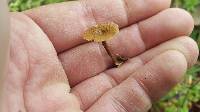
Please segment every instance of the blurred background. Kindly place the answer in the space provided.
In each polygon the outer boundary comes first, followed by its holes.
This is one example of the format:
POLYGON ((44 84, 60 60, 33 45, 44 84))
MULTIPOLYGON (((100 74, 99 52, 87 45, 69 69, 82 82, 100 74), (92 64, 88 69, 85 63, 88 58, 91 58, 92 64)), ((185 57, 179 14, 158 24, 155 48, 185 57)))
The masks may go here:
MULTIPOLYGON (((154 104, 150 112, 200 112, 200 57, 199 60, 196 65, 191 68, 188 70, 182 83, 178 85, 165 97, 158 102, 154 104)), ((179 7, 183 8, 187 10, 193 15, 195 23, 195 28, 191 36, 198 44, 198 45, 200 49, 200 0, 173 0, 172 7, 179 7)), ((10 11, 21 11, 36 7, 47 4, 60 2, 69 1, 71 0, 11 0, 9 4, 10 11)))

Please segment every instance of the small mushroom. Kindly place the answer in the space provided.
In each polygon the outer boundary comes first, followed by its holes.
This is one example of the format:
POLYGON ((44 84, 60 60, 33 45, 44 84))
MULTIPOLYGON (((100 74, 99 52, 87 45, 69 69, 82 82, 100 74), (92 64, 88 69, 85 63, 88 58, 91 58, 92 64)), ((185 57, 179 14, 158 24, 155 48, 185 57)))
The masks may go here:
POLYGON ((119 33, 119 26, 116 24, 112 22, 110 23, 106 23, 98 24, 94 26, 93 26, 87 30, 86 31, 84 34, 83 38, 88 41, 100 42, 104 47, 109 55, 110 55, 116 66, 118 66, 124 63, 124 62, 128 59, 121 56, 114 54, 114 55, 109 51, 106 41, 112 39, 115 35, 119 33))
POLYGON ((84 39, 88 41, 101 42, 106 41, 113 38, 118 32, 119 34, 119 26, 116 24, 112 22, 110 23, 106 23, 98 24, 94 26, 93 26, 87 30, 84 34, 84 39))

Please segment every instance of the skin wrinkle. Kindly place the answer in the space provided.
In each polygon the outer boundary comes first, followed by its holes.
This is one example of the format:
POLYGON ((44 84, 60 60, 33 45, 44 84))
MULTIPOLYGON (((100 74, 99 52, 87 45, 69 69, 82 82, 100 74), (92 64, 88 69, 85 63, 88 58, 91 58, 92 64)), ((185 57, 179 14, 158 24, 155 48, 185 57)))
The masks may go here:
POLYGON ((114 77, 107 75, 109 74, 103 73, 107 78, 109 81, 112 87, 114 87, 118 85, 118 82, 114 79, 116 78, 112 78, 114 77))
MULTIPOLYGON (((25 49, 25 51, 27 54, 27 58, 28 64, 27 62, 28 66, 27 71, 28 76, 25 77, 27 77, 25 81, 24 80, 23 91, 24 105, 26 111, 28 112, 31 110, 28 110, 28 107, 26 103, 27 100, 25 95, 26 91, 26 89, 25 89, 27 85, 30 85, 27 83, 30 79, 31 73, 30 64, 31 60, 30 62, 30 53, 26 43, 24 39, 20 38, 19 38, 22 42, 25 49)), ((30 19, 28 20, 33 22, 31 23, 34 23, 36 26, 35 22, 31 21, 33 20, 28 17, 29 16, 24 15, 23 16, 27 18, 25 19, 30 19)))
MULTIPOLYGON (((142 102, 145 106, 144 105, 145 109, 150 109, 152 107, 152 104, 153 102, 151 101, 150 96, 148 95, 148 93, 146 93, 146 91, 144 90, 144 88, 142 88, 135 78, 135 80, 141 90, 143 92, 144 95, 143 97, 146 97, 146 102, 144 102, 141 100, 141 102, 140 101, 138 105, 142 105, 142 102), (145 105, 145 103, 147 104, 145 105), (141 104, 140 103, 141 103, 141 104)), ((143 108, 142 108, 143 106, 141 108, 138 108, 141 112, 143 112, 143 111, 141 111, 143 108)))
POLYGON ((141 31, 139 23, 137 23, 135 24, 138 30, 139 34, 139 36, 142 41, 141 42, 143 43, 141 43, 143 46, 144 51, 148 49, 147 48, 144 40, 143 35, 141 31))
MULTIPOLYGON (((30 61, 29 52, 25 43, 23 39, 19 38, 16 38, 21 41, 22 45, 23 45, 24 51, 27 57, 27 63, 26 74, 29 74, 30 72, 30 63, 29 65, 30 61)), ((24 87, 25 89, 26 83, 27 81, 29 76, 26 76, 26 80, 25 78, 22 89, 23 93, 22 91, 23 95, 22 95, 24 100, 23 102, 24 104, 23 103, 25 111, 28 111, 28 108, 26 102, 25 91, 24 87)), ((15 21, 14 18, 13 20, 11 15, 11 22, 15 21)))
MULTIPOLYGON (((134 78, 135 75, 133 76, 132 77, 137 83, 144 92, 149 100, 151 101, 150 97, 149 96, 149 95, 145 89, 146 88, 143 88, 139 82, 139 81, 134 78)), ((118 104, 122 105, 120 106, 124 108, 122 109, 126 111, 124 112, 129 112, 126 108, 124 103, 124 107, 123 104, 124 102, 119 100, 118 102, 117 100, 118 104)), ((129 78, 131 78, 129 77, 125 79, 122 81, 122 82, 128 79, 129 78)), ((141 59, 141 61, 144 65, 144 67, 146 63, 144 63, 141 59)), ((130 73, 132 74, 136 73, 134 72, 130 73)), ((139 112, 141 111, 137 110, 135 111, 139 112)), ((138 68, 139 70, 142 66, 138 68)), ((140 105, 140 103, 139 103, 136 105, 140 105)), ((135 108, 137 109, 136 106, 135 108)), ((135 94, 134 92, 133 94, 135 94)), ((135 102, 137 103, 137 101, 135 102)), ((130 112, 132 112, 131 110, 130 112)), ((115 97, 115 99, 116 99, 116 98, 115 97)), ((127 106, 127 108, 128 108, 128 107, 127 106)), ((121 111, 120 110, 120 112, 121 112, 121 111)))
MULTIPOLYGON (((30 55, 29 57, 30 54, 25 43, 23 39, 19 39, 23 41, 22 42, 24 46, 25 50, 27 54, 28 67, 27 68, 27 74, 30 74, 30 55)), ((24 89, 27 83, 28 79, 29 76, 28 75, 24 83, 23 88, 23 95, 24 101, 24 105, 26 112, 30 112, 28 110, 28 105, 27 107, 26 100, 27 100, 25 96, 25 89, 24 89)))
MULTIPOLYGON (((189 59, 192 60, 190 64, 188 61, 188 67, 192 67, 193 64, 196 63, 196 59, 194 58, 192 58, 191 54, 196 54, 196 53, 193 46, 188 46, 188 43, 187 42, 183 43, 186 44, 183 46, 186 46, 186 49, 189 49, 187 50, 192 52, 187 54, 189 54, 189 56, 187 56, 184 54, 186 53, 180 52, 183 53, 183 54, 187 60, 187 57, 191 58, 189 59)), ((194 39, 188 38, 190 40, 187 40, 195 43, 193 40, 194 39)), ((196 55, 199 55, 199 51, 198 54, 196 55)), ((195 47, 198 48, 198 46, 195 47)))
MULTIPOLYGON (((13 40, 12 39, 11 44, 10 53, 11 61, 15 62, 16 59, 14 58, 15 59, 11 58, 14 57, 16 53, 15 54, 13 49, 20 49, 23 50, 21 49, 25 50, 23 51, 23 55, 26 55, 27 54, 26 49, 23 49, 24 47, 24 43, 22 43, 22 40, 18 38, 14 38, 16 39, 12 38, 13 40), (18 43, 19 42, 22 46, 20 48, 12 46, 12 43, 18 43)), ((19 69, 23 69, 19 66, 15 66, 19 69)), ((16 32, 14 32, 15 34, 21 36, 21 35, 16 32)), ((18 54, 20 52, 21 54, 21 51, 18 51, 18 54)), ((28 71, 23 72, 25 73, 28 71)), ((27 55, 26 58, 28 57, 27 55)), ((12 37, 12 34, 11 35, 12 37)), ((18 58, 18 57, 17 56, 17 58, 18 58)), ((23 59, 24 59, 24 58, 23 57, 23 59)), ((20 62, 20 64, 21 64, 21 63, 20 62)), ((23 62, 23 64, 24 64, 24 63, 23 62)), ((27 68, 27 67, 26 66, 26 68, 27 68)))
MULTIPOLYGON (((109 76, 105 73, 103 73, 106 77, 107 75, 107 77, 109 81, 108 81, 112 87, 110 88, 113 88, 117 86, 117 81, 116 83, 115 79, 112 79, 114 78, 109 76)), ((100 99, 104 94, 101 94, 89 107, 84 110, 88 110, 93 104, 94 106, 94 103, 100 99)), ((108 92, 109 90, 108 88, 104 93, 108 92)))
MULTIPOLYGON (((12 109, 18 109, 16 110, 21 109, 23 109, 24 111, 25 108, 23 94, 23 92, 18 93, 20 92, 17 91, 22 89, 22 90, 24 89, 20 87, 22 86, 18 87, 19 85, 12 81, 13 80, 8 80, 6 83, 5 91, 10 93, 5 93, 7 94, 11 93, 12 94, 8 97, 7 95, 5 99, 6 99, 5 104, 7 104, 6 107, 7 111, 10 110, 8 111, 12 111, 12 109), (18 103, 16 104, 11 105, 13 106, 9 105, 15 101, 12 102, 13 99, 10 97, 15 96, 15 94, 21 94, 15 99, 19 99, 19 101, 17 101, 18 103), (19 102, 22 103, 23 104, 18 106, 19 102)), ((11 68, 12 66, 13 70, 11 73, 9 70, 8 74, 11 75, 15 74, 19 74, 21 73, 18 68, 14 61, 10 60, 9 64, 9 68, 11 68)))
POLYGON ((116 112, 130 112, 121 104, 123 103, 119 101, 115 98, 111 97, 111 98, 114 103, 112 103, 113 106, 116 110, 116 112))
POLYGON ((127 20, 126 18, 127 22, 126 24, 127 24, 131 23, 129 21, 129 16, 128 12, 129 12, 128 2, 125 0, 121 0, 122 3, 125 11, 125 13, 127 20))
POLYGON ((107 74, 109 73, 105 73, 107 77, 111 80, 112 80, 113 84, 114 83, 113 87, 114 87, 119 84, 121 83, 114 78, 116 77, 112 77, 114 76, 107 74))
MULTIPOLYGON (((36 61, 34 57, 30 57, 30 53, 31 55, 29 48, 28 49, 27 44, 24 43, 26 43, 25 40, 26 39, 22 39, 26 50, 27 52, 28 58, 28 62, 31 63, 31 62, 34 64, 30 65, 29 63, 29 67, 28 71, 29 77, 28 75, 26 82, 25 80, 26 85, 29 85, 29 82, 27 82, 31 80, 30 79, 33 74, 31 69, 31 65, 32 67, 36 65, 40 65, 41 63, 41 59, 37 59, 36 61)), ((30 21, 35 25, 43 32, 41 28, 36 24, 35 23, 33 20, 28 17, 29 16, 23 15, 26 16, 27 20, 28 18, 29 20, 30 21)), ((41 86, 43 86, 42 84, 41 86)))
POLYGON ((112 79, 114 78, 110 76, 105 73, 101 73, 107 77, 109 84, 110 82, 111 87, 112 88, 108 89, 97 98, 93 103, 88 106, 89 107, 84 110, 88 110, 92 105, 95 105, 93 104, 97 101, 106 93, 111 89, 117 86, 118 85, 116 81, 114 80, 116 79, 112 79))
MULTIPOLYGON (((82 97, 79 92, 80 91, 77 91, 73 89, 72 91, 76 93, 77 94, 71 93, 74 94, 76 96, 79 102, 80 106, 83 106, 84 104, 84 100, 83 102, 82 97)), ((89 107, 88 106, 88 108, 89 108, 89 107)))
MULTIPOLYGON (((30 83, 30 81, 29 83, 31 76, 32 74, 33 76, 32 71, 30 67, 30 61, 31 63, 30 57, 30 53, 26 44, 25 45, 25 41, 26 40, 20 39, 23 40, 24 48, 25 48, 27 53, 29 65, 28 63, 29 68, 28 66, 28 72, 27 70, 28 74, 26 81, 25 79, 24 88, 26 88, 22 90, 25 91, 22 93, 27 93, 25 92, 29 90, 25 90, 27 89, 26 86, 31 84, 30 83)), ((30 111, 28 107, 28 104, 26 103, 27 101, 25 94, 23 95, 24 97, 24 102, 25 100, 24 104, 25 102, 25 107, 27 112, 31 112, 30 111)), ((28 19, 32 21, 33 24, 34 23, 36 22, 33 22, 32 19, 31 19, 27 16, 25 15, 28 19)), ((36 25, 38 24, 34 24, 36 25)))
MULTIPOLYGON (((133 60, 130 59, 125 63, 127 67, 130 63, 131 64, 138 63, 137 68, 133 69, 132 71, 128 73, 129 75, 126 76, 128 76, 131 74, 135 73, 136 71, 137 70, 146 64, 145 60, 144 62, 140 57, 138 57, 133 60)), ((128 77, 125 78, 121 80, 117 80, 115 77, 115 73, 114 75, 115 71, 113 74, 113 71, 107 70, 109 71, 105 71, 106 74, 114 79, 117 84, 119 84, 128 78, 128 77)), ((119 68, 114 68, 110 70, 118 69, 119 68)), ((122 64, 121 67, 124 67, 122 64)))
MULTIPOLYGON (((179 49, 175 49, 184 55, 186 59, 190 60, 192 60, 187 62, 188 66, 188 68, 192 67, 193 64, 195 64, 198 57, 195 57, 196 58, 192 58, 191 54, 197 54, 197 56, 199 55, 199 52, 195 52, 194 48, 197 48, 198 50, 198 46, 195 44, 196 43, 192 38, 184 37, 187 38, 187 41, 183 42, 185 41, 181 41, 184 43, 182 43, 185 50, 186 49, 188 51, 192 52, 191 53, 187 52, 188 53, 185 53, 179 49), (195 45, 197 46, 188 46, 189 43, 194 43, 194 45, 195 45)), ((168 49, 171 50, 175 50, 173 49, 168 49)))
MULTIPOLYGON (((122 86, 123 82, 120 86, 119 84, 119 87, 124 89, 125 92, 126 90, 126 95, 124 95, 129 97, 123 97, 117 96, 117 91, 113 93, 116 93, 112 95, 115 97, 114 98, 124 109, 128 112, 141 112, 145 111, 142 109, 145 109, 150 108, 151 102, 147 93, 143 90, 135 79, 136 78, 129 78, 129 79, 124 82, 127 82, 133 84, 131 85, 136 84, 133 86, 129 86, 131 87, 123 85, 122 86), (127 103, 127 99, 129 102, 133 102, 131 103, 127 103), (145 96, 141 96, 142 93, 145 96), (130 91, 129 89, 130 87, 130 91)), ((123 92, 122 93, 123 95, 123 92)))
MULTIPOLYGON (((117 108, 115 107, 119 108, 117 110, 117 112, 122 112, 120 111, 125 112, 130 112, 132 111, 128 111, 128 110, 124 102, 120 100, 117 100, 117 98, 112 98, 115 104, 113 105, 117 105, 113 107, 117 108)), ((125 98, 124 100, 126 100, 125 98)), ((133 108, 135 108, 134 106, 133 108)))
MULTIPOLYGON (((8 75, 6 77, 6 81, 7 79, 5 86, 6 84, 5 91, 10 93, 5 93, 7 94, 11 93, 11 96, 8 97, 8 96, 4 99, 8 99, 5 102, 7 105, 6 109, 10 111, 12 111, 12 109, 21 109, 20 107, 24 108, 23 109, 25 108, 24 105, 23 92, 20 92, 20 97, 19 95, 20 99, 19 102, 22 102, 22 106, 16 107, 15 105, 17 104, 13 104, 11 109, 9 106, 11 105, 9 105, 10 101, 12 101, 13 99, 10 100, 9 98, 11 98, 13 94, 14 94, 18 93, 16 92, 22 89, 20 85, 25 85, 20 83, 19 84, 13 81, 18 74, 23 74, 21 73, 25 71, 20 71, 22 68, 19 66, 17 66, 16 59, 12 58, 12 57, 17 53, 12 50, 13 49, 12 42, 13 44, 13 40, 11 41, 10 54, 10 62, 8 64, 8 69, 11 68, 13 68, 13 71, 8 71, 8 75), (9 79, 9 77, 11 77, 14 79, 9 79)), ((18 47, 15 49, 19 49, 18 47)))
MULTIPOLYGON (((101 92, 100 96, 96 96, 99 98, 95 98, 95 101, 93 103, 85 105, 84 102, 85 102, 82 98, 81 93, 80 95, 79 91, 77 91, 76 87, 72 89, 72 94, 74 94, 79 97, 81 97, 79 101, 81 100, 83 102, 82 105, 82 106, 86 107, 81 109, 86 110, 90 108, 90 106, 94 104, 95 102, 96 101, 105 93, 111 89, 112 88, 116 86, 117 86, 117 84, 114 79, 111 78, 113 77, 111 77, 105 73, 100 73, 102 74, 98 76, 102 76, 100 77, 106 76, 102 79, 104 80, 105 78, 106 82, 103 82, 105 83, 101 85, 104 85, 106 83, 110 83, 108 85, 110 86, 106 88, 106 91, 105 88, 103 93, 101 92)), ((89 87, 91 86, 86 86, 89 87)), ((99 89, 101 90, 100 87, 99 89)), ((103 86, 102 88, 104 88, 103 86)), ((98 91, 97 93, 99 93, 98 91)))
MULTIPOLYGON (((90 18, 92 19, 89 19, 93 21, 91 23, 95 25, 96 23, 97 25, 96 17, 95 17, 93 9, 88 5, 87 5, 86 1, 82 1, 84 0, 80 1, 80 3, 82 7, 80 8, 85 9, 84 11, 85 15, 90 15, 91 17, 90 18)), ((89 26, 88 27, 89 29, 89 26)))
POLYGON ((150 95, 149 89, 142 83, 142 81, 135 79, 139 85, 144 91, 147 95, 150 101, 152 102, 152 98, 151 100, 150 95))

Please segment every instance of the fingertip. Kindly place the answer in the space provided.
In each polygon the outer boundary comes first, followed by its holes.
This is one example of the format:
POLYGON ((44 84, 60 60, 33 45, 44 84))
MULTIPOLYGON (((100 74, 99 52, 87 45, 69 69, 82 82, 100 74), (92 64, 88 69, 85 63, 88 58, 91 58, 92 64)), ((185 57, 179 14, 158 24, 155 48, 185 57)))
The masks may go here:
POLYGON ((158 57, 158 61, 159 59, 161 63, 157 62, 159 63, 158 67, 160 64, 160 69, 167 74, 169 75, 164 76, 167 78, 165 79, 171 81, 175 84, 174 85, 180 82, 187 69, 188 64, 187 60, 185 56, 182 52, 175 50, 170 50, 165 52, 159 56, 158 57), (161 64, 162 63, 164 64, 161 64))
POLYGON ((148 95, 152 101, 156 101, 162 97, 178 83, 182 80, 183 76, 185 73, 187 69, 187 62, 185 56, 180 52, 176 50, 169 50, 157 56, 147 63, 144 67, 140 69, 132 75, 133 78, 137 80, 137 81, 145 91, 148 95))
POLYGON ((186 11, 182 9, 176 8, 169 8, 171 9, 167 9, 152 17, 143 21, 139 22, 139 24, 138 24, 141 34, 142 37, 146 46, 146 48, 150 48, 153 47, 159 43, 169 40, 173 38, 185 35, 190 35, 194 27, 194 22, 192 16, 186 11))
POLYGON ((166 18, 166 22, 168 21, 174 23, 174 27, 176 28, 177 32, 179 32, 181 34, 190 35, 193 30, 194 26, 194 22, 193 18, 190 13, 183 9, 179 8, 171 8, 166 10, 162 13, 166 15, 167 15, 166 18))
POLYGON ((180 37, 176 39, 177 41, 178 42, 186 49, 181 51, 184 55, 186 58, 188 64, 188 68, 192 67, 197 61, 199 54, 199 49, 197 43, 191 38, 187 36, 184 36, 180 37))

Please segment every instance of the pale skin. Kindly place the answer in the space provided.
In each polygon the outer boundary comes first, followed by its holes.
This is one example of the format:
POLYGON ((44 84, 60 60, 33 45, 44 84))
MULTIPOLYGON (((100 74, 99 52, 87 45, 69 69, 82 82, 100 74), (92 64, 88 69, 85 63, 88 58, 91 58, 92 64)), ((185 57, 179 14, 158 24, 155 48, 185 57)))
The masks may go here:
POLYGON ((55 4, 30 10, 23 13, 11 13, 11 44, 10 57, 8 71, 5 83, 4 112, 82 112, 120 112, 147 112, 153 103, 162 97, 180 81, 188 68, 195 64, 198 56, 198 48, 195 42, 189 36, 192 31, 194 24, 192 17, 184 10, 175 8, 170 9, 170 0, 84 0, 67 3, 55 4), (86 29, 95 24, 109 21, 117 23, 120 27, 120 33, 112 40, 108 41, 109 48, 112 53, 121 55, 131 58, 118 68, 113 68, 114 64, 102 45, 96 43, 83 40, 82 35, 86 29))

